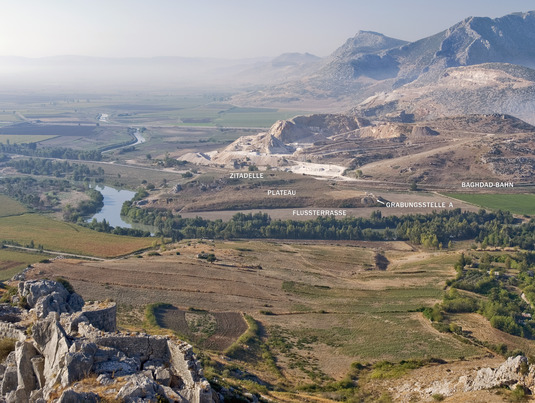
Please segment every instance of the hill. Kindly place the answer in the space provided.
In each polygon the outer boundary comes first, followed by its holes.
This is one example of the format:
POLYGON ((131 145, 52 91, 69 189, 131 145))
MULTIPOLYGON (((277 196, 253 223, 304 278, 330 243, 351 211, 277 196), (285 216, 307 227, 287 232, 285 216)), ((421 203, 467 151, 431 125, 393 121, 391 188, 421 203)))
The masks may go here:
POLYGON ((266 105, 298 104, 319 106, 322 100, 324 106, 332 109, 334 105, 341 109, 362 101, 378 92, 388 92, 419 80, 420 84, 429 84, 442 76, 446 70, 453 67, 472 66, 488 63, 507 63, 530 68, 535 67, 535 11, 524 13, 516 13, 495 19, 479 17, 470 17, 437 34, 409 43, 373 32, 358 32, 356 36, 350 39, 323 61, 313 73, 305 72, 302 78, 234 97, 236 103, 251 103, 266 105))
POLYGON ((464 114, 488 114, 495 113, 515 115, 531 123, 535 123, 535 70, 522 66, 503 63, 487 63, 478 65, 448 68, 435 80, 430 80, 426 77, 419 78, 412 83, 401 87, 390 92, 381 92, 374 95, 365 100, 352 110, 353 113, 373 119, 400 120, 415 120, 432 119, 442 116, 452 116, 464 114), (399 116, 402 110, 404 116, 399 116))
POLYGON ((518 185, 530 183, 535 171, 535 127, 513 116, 501 114, 473 114, 414 121, 413 115, 401 114, 395 119, 372 122, 354 115, 334 114, 315 114, 276 122, 269 131, 250 136, 241 137, 222 150, 205 154, 185 154, 179 158, 203 165, 224 166, 235 169, 250 166, 257 166, 345 180, 356 180, 354 176, 394 184, 416 182, 442 188, 458 188, 464 181, 485 180, 513 182, 518 185))

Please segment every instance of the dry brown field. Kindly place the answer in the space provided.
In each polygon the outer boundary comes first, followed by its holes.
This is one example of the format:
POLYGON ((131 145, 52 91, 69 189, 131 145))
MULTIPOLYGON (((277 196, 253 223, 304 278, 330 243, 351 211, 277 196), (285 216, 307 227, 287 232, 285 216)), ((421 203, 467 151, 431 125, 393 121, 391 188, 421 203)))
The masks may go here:
MULTIPOLYGON (((101 262, 85 262, 67 259, 47 264, 36 264, 33 273, 33 277, 65 277, 86 300, 115 299, 120 306, 137 307, 158 302, 172 304, 175 308, 163 313, 161 323, 186 335, 195 345, 219 351, 238 335, 239 330, 229 331, 225 341, 209 339, 216 325, 226 320, 236 323, 236 316, 246 312, 262 325, 263 339, 276 359, 276 363, 284 376, 296 383, 307 382, 316 379, 341 379, 353 361, 372 362, 385 359, 395 361, 414 358, 439 357, 449 360, 485 355, 486 350, 465 344, 449 335, 437 332, 415 309, 424 306, 430 306, 441 299, 445 281, 454 276, 453 264, 457 258, 457 253, 417 250, 403 242, 319 242, 237 241, 231 242, 183 241, 154 256, 132 257, 101 262), (374 259, 378 251, 384 253, 389 261, 387 270, 376 270, 374 259), (202 252, 215 254, 218 260, 212 264, 196 256, 202 252)), ((248 369, 259 376, 266 376, 260 367, 253 366, 248 369)))
POLYGON ((247 329, 247 324, 241 314, 237 312, 210 312, 202 310, 185 310, 177 308, 173 306, 167 306, 156 310, 155 314, 158 324, 162 327, 169 329, 186 338, 201 348, 204 349, 221 352, 230 347, 247 329))

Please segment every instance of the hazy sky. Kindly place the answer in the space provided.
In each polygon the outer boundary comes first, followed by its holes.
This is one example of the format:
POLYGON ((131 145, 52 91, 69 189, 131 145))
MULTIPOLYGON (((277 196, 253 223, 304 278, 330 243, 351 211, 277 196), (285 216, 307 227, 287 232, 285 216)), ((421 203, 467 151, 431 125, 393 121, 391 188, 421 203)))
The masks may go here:
POLYGON ((168 56, 241 58, 278 55, 287 52, 308 52, 321 56, 328 55, 359 30, 372 30, 397 38, 412 41, 438 32, 469 16, 499 17, 512 12, 535 10, 535 2, 525 0, 403 0, 157 0, 7 0, 2 2, 0 18, 0 55, 35 57, 62 55, 76 55, 118 57, 134 56, 139 57, 168 56))

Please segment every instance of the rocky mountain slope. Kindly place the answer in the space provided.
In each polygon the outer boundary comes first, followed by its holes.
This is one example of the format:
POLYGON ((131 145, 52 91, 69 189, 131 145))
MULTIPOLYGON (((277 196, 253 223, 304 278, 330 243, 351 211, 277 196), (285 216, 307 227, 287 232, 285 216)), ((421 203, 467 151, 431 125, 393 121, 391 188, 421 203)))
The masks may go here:
POLYGON ((453 116, 465 114, 486 114, 497 113, 513 115, 531 123, 535 123, 535 70, 521 66, 501 63, 489 63, 471 66, 448 68, 435 80, 431 81, 426 78, 420 78, 412 83, 401 87, 390 92, 380 92, 370 97, 351 110, 353 114, 365 116, 370 119, 389 120, 399 120, 401 110, 405 115, 404 120, 418 120, 433 119, 443 116, 453 116))
POLYGON ((200 365, 188 344, 165 337, 142 334, 122 334, 117 332, 115 326, 115 304, 93 304, 86 307, 80 295, 66 289, 61 283, 47 280, 20 281, 17 293, 12 296, 12 303, 20 305, 16 307, 6 304, 0 304, 0 337, 16 339, 15 348, 0 366, 0 400, 7 402, 56 402, 60 403, 113 401, 134 402, 153 402, 162 401, 212 403, 212 391, 210 385, 203 377, 200 365))
MULTIPOLYGON (((341 108, 360 102, 378 92, 387 92, 418 80, 420 85, 433 83, 437 78, 442 77, 446 69, 454 67, 471 66, 487 63, 507 63, 530 68, 535 67, 535 11, 524 13, 517 13, 494 19, 478 17, 467 18, 446 30, 429 37, 409 43, 372 32, 360 32, 335 51, 311 74, 306 73, 306 77, 234 98, 236 102, 264 104, 305 104, 323 99, 325 105, 335 103, 341 108)), ((491 112, 504 113, 507 111, 495 110, 491 112)))

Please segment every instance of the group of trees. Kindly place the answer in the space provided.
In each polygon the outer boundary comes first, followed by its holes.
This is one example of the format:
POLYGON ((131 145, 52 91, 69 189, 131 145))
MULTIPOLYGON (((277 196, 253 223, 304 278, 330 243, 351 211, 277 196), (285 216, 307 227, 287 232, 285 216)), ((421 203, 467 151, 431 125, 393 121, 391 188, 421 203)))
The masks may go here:
POLYGON ((85 192, 89 196, 89 200, 83 200, 78 203, 78 205, 74 206, 67 204, 63 210, 63 217, 65 221, 76 222, 83 222, 84 218, 94 214, 100 210, 103 206, 103 195, 98 191, 94 189, 90 189, 85 192))
POLYGON ((514 258, 508 255, 492 256, 486 253, 476 257, 466 257, 463 253, 455 265, 457 274, 456 278, 447 282, 450 289, 446 292, 442 303, 432 308, 426 308, 423 313, 432 321, 441 322, 444 318, 443 313, 456 313, 477 312, 487 318, 492 326, 507 333, 531 339, 535 333, 535 321, 531 320, 534 313, 532 305, 535 301, 535 280, 530 268, 535 258, 535 253, 518 253, 514 258), (523 291, 530 303, 524 301, 520 296, 523 291), (511 268, 515 268, 515 276, 508 272, 511 268), (459 290, 471 291, 471 295, 460 292, 459 290), (479 299, 474 294, 481 296, 479 299))
POLYGON ((121 235, 139 237, 150 237, 151 235, 150 231, 146 231, 137 229, 120 227, 113 227, 104 219, 99 223, 95 218, 90 222, 79 222, 79 224, 99 232, 104 232, 113 234, 117 235, 121 235))
POLYGON ((27 177, 8 177, 0 179, 0 193, 3 193, 36 210, 50 210, 58 205, 59 201, 56 195, 59 192, 71 191, 75 189, 80 190, 86 189, 83 184, 77 185, 63 179, 54 179, 36 180, 35 178, 27 177))
POLYGON ((98 161, 102 160, 102 153, 98 150, 90 150, 86 151, 60 147, 42 147, 38 148, 36 143, 8 144, 0 143, 0 154, 4 153, 7 154, 15 154, 40 157, 77 160, 85 160, 98 161))
POLYGON ((33 175, 43 175, 59 177, 64 177, 68 174, 71 174, 70 179, 77 181, 92 179, 98 182, 103 180, 104 171, 100 166, 96 169, 90 169, 87 165, 81 164, 72 164, 67 161, 56 161, 48 159, 35 159, 31 158, 27 159, 12 160, 7 164, 16 169, 18 172, 33 175))
MULTIPOLYGON (((440 211, 425 215, 421 214, 383 217, 380 211, 375 212, 368 218, 346 217, 342 219, 331 217, 318 217, 313 220, 304 221, 290 220, 273 220, 266 213, 249 214, 237 213, 230 221, 214 220, 206 220, 199 217, 187 219, 163 209, 144 209, 137 207, 134 202, 125 202, 121 214, 132 221, 154 226, 161 235, 170 237, 174 240, 184 238, 216 238, 220 239, 241 238, 317 239, 350 240, 405 240, 432 248, 447 247, 452 240, 495 238, 495 231, 502 232, 504 227, 513 227, 514 217, 507 212, 488 213, 481 209, 478 213, 470 212, 463 212, 459 209, 440 211)), ((509 247, 521 242, 520 237, 510 237, 506 238, 509 247)), ((529 245, 523 237, 522 242, 529 249, 533 249, 533 244, 529 245)), ((143 196, 139 195, 133 199, 138 200, 143 196)), ((529 226, 534 223, 523 224, 529 226)))

